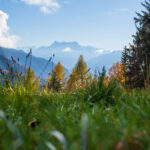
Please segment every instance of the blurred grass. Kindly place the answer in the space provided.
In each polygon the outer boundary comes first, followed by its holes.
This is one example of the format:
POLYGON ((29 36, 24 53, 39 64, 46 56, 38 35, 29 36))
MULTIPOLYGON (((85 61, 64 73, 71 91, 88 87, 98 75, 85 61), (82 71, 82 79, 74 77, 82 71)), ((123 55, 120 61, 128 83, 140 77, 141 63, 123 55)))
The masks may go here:
MULTIPOLYGON (((86 99, 89 95, 88 91, 83 91, 71 93, 67 93, 37 92, 31 92, 17 88, 10 88, 0 87, 0 106, 1 114, 5 114, 5 118, 0 114, 0 150, 12 150, 16 149, 25 150, 43 150, 56 149, 61 150, 65 149, 70 150, 109 150, 113 149, 120 150, 137 150, 150 149, 150 96, 149 91, 143 90, 133 90, 128 92, 123 89, 120 91, 115 90, 116 93, 110 93, 118 96, 111 97, 111 103, 114 101, 113 105, 105 105, 105 97, 99 102, 92 106, 87 103, 86 99), (21 138, 21 143, 14 147, 14 142, 18 139, 15 138, 21 138)), ((98 101, 100 95, 94 100, 98 101)))

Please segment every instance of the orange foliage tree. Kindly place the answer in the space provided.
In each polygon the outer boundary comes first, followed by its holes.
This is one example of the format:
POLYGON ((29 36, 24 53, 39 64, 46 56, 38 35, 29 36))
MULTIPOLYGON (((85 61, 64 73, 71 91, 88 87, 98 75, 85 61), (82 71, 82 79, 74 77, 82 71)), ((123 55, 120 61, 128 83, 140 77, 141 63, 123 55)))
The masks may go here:
POLYGON ((65 83, 65 78, 66 72, 65 74, 64 69, 60 62, 58 62, 58 63, 55 67, 53 71, 51 72, 49 77, 47 79, 48 83, 48 87, 51 89, 56 90, 62 89, 65 83))
POLYGON ((107 85, 108 85, 111 80, 115 80, 122 84, 126 83, 125 82, 124 71, 124 66, 120 63, 118 62, 112 66, 109 70, 109 72, 107 76, 106 76, 104 81, 106 86, 107 85))

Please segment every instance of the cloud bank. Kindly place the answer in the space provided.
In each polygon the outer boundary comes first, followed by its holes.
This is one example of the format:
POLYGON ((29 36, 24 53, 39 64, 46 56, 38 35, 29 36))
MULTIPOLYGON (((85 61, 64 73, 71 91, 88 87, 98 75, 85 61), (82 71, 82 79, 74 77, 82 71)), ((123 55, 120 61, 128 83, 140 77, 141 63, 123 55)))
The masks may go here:
POLYGON ((23 2, 28 5, 34 5, 39 6, 41 11, 46 14, 50 14, 55 11, 59 8, 60 8, 60 4, 55 0, 20 0, 23 2))
POLYGON ((16 45, 19 39, 19 37, 15 35, 10 35, 9 32, 9 28, 7 24, 7 21, 9 17, 8 16, 6 13, 0 10, 0 47, 12 48, 16 48, 16 45))
POLYGON ((67 53, 68 52, 72 52, 72 49, 70 47, 66 47, 66 48, 62 50, 63 52, 67 53))
POLYGON ((105 51, 103 49, 99 49, 95 51, 96 53, 101 54, 105 51))

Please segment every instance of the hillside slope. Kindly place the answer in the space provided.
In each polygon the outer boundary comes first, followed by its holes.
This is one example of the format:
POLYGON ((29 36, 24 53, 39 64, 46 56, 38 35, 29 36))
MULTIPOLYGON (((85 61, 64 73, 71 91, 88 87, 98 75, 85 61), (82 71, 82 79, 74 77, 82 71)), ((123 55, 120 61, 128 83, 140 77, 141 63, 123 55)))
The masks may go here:
MULTIPOLYGON (((24 67, 25 66, 26 58, 27 54, 21 50, 12 49, 4 48, 0 47, 0 55, 8 59, 9 60, 11 60, 11 55, 16 61, 19 57, 19 64, 24 67)), ((34 71, 37 76, 39 76, 41 72, 48 62, 49 61, 43 58, 37 58, 39 57, 32 56, 32 60, 31 65, 32 70, 34 71)), ((45 70, 42 74, 41 78, 45 79, 48 75, 50 71, 51 72, 55 65, 53 62, 49 62, 49 64, 45 70)), ((27 64, 26 66, 28 67, 30 63, 30 59, 29 61, 28 59, 27 64)), ((2 63, 2 60, 0 61, 2 66, 4 66, 4 63, 2 63)), ((67 70, 65 67, 65 71, 67 72, 67 70)))

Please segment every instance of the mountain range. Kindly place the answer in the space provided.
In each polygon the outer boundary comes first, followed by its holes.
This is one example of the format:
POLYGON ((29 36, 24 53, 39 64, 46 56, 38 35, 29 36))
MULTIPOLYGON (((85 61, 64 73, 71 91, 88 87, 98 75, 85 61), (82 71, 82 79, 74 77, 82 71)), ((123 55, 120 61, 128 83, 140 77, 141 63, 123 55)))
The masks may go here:
MULTIPOLYGON (((76 42, 59 42, 55 41, 55 42, 48 46, 43 46, 38 48, 34 47, 33 48, 33 55, 37 57, 41 57, 47 59, 54 54, 55 54, 54 62, 56 63, 59 61, 61 62, 63 66, 64 66, 71 72, 72 69, 75 65, 78 59, 81 54, 84 56, 84 59, 88 66, 88 68, 91 68, 92 72, 96 69, 101 70, 101 69, 104 65, 107 71, 114 63, 115 63, 121 60, 122 51, 121 50, 111 51, 105 50, 100 48, 96 48, 91 46, 83 46, 79 44, 76 42)), ((30 48, 25 48, 28 49, 30 48)))
MULTIPOLYGON (((45 79, 52 70, 57 62, 60 61, 64 67, 67 74, 69 74, 76 63, 80 55, 84 55, 84 59, 87 64, 88 68, 90 68, 92 73, 96 69, 100 71, 104 65, 107 71, 108 71, 109 68, 115 63, 121 60, 122 51, 120 50, 114 51, 110 51, 93 47, 91 46, 82 46, 80 45, 76 42, 59 42, 55 41, 55 42, 48 46, 44 46, 36 48, 37 47, 32 47, 32 54, 33 52, 32 59, 31 68, 35 73, 37 77, 39 76, 44 79, 45 79), (48 62, 49 58, 55 56, 49 63, 47 67, 44 71, 42 74, 42 71, 48 62)), ((12 57, 16 60, 19 60, 18 65, 21 71, 24 71, 27 53, 29 53, 30 49, 30 47, 26 47, 15 49, 6 48, 0 47, 0 68, 3 69, 7 69, 7 67, 6 62, 7 62, 13 66, 12 57)), ((30 60, 28 60, 26 64, 27 68, 30 64, 30 60)))
MULTIPOLYGON (((0 47, 0 68, 3 69, 7 69, 7 64, 6 66, 7 61, 11 66, 14 66, 14 64, 12 60, 12 56, 14 60, 20 60, 19 61, 19 62, 17 61, 17 65, 19 64, 19 67, 17 67, 19 70, 24 71, 25 65, 26 60, 28 60, 26 64, 26 68, 29 67, 30 63, 30 60, 26 59, 27 53, 25 53, 25 52, 21 50, 11 49, 0 47)), ((45 70, 42 74, 41 73, 44 67, 45 67, 48 62, 49 61, 43 58, 38 58, 34 56, 32 56, 31 68, 35 73, 37 77, 39 76, 44 79, 48 76, 49 72, 51 72, 53 68, 56 65, 52 62, 49 62, 49 64, 45 70), (40 75, 41 74, 41 77, 40 75)), ((66 69, 65 69, 66 71, 68 70, 66 69)))

